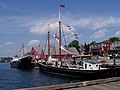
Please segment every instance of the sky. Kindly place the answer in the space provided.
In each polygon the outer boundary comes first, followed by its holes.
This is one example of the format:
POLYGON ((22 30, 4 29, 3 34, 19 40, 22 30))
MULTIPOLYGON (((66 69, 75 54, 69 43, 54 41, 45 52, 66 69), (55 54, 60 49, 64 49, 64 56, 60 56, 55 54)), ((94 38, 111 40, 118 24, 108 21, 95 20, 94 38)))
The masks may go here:
MULTIPOLYGON (((111 37, 120 37, 120 0, 0 0, 0 57, 9 56, 13 56, 18 53, 18 52, 21 47, 22 43, 24 43, 24 46, 26 51, 30 51, 32 47, 39 45, 44 46, 45 46, 47 34, 48 30, 50 30, 51 36, 51 42, 53 43, 54 39, 51 35, 56 34, 58 33, 58 28, 59 12, 60 10, 60 17, 62 25, 62 29, 64 33, 66 43, 64 44, 68 44, 73 40, 75 40, 75 38, 71 33, 72 30, 76 33, 79 38, 78 40, 80 44, 89 43, 93 41, 100 42, 108 39, 111 37), (62 8, 58 7, 62 4, 66 5, 65 6, 65 8, 62 8), (72 27, 71 31, 68 29, 68 25, 72 27)), ((62 42, 64 42, 63 40, 64 38, 62 38, 62 42)))

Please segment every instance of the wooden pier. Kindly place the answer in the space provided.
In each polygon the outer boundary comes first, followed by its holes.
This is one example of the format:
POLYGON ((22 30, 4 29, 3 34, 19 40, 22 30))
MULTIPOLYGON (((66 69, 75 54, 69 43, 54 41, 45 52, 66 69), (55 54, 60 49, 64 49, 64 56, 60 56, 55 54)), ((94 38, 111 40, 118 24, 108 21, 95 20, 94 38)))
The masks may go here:
POLYGON ((111 78, 101 79, 88 81, 80 82, 66 84, 54 85, 49 86, 37 87, 30 88, 20 89, 18 90, 98 90, 96 89, 101 90, 120 90, 120 77, 115 77, 111 78))

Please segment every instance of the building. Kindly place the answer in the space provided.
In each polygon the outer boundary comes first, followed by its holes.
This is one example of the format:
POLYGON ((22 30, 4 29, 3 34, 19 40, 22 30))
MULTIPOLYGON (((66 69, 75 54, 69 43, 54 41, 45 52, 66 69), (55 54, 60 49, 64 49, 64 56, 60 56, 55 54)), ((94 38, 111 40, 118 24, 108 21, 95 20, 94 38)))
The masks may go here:
POLYGON ((103 42, 91 44, 90 47, 90 53, 93 55, 108 55, 110 48, 110 47, 112 43, 113 42, 107 41, 103 41, 103 42))
MULTIPOLYGON (((64 58, 68 58, 70 56, 71 58, 73 54, 78 55, 79 55, 79 53, 75 47, 64 48, 66 49, 64 51, 62 48, 61 53, 61 57, 59 54, 59 47, 54 47, 56 46, 50 48, 50 53, 53 58, 59 58, 63 59, 64 58)), ((40 46, 34 46, 36 47, 32 47, 31 52, 31 54, 34 60, 36 60, 36 61, 44 59, 47 60, 49 56, 48 53, 48 47, 40 46)))
POLYGON ((113 42, 110 47, 110 50, 114 53, 116 53, 120 51, 120 41, 116 42, 113 42))

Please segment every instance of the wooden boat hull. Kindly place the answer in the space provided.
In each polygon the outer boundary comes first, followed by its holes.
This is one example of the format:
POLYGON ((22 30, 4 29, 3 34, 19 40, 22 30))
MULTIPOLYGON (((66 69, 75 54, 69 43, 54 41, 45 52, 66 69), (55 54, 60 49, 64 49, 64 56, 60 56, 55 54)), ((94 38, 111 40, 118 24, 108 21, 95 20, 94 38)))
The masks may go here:
POLYGON ((39 63, 39 66, 40 70, 48 73, 60 75, 70 77, 81 78, 85 77, 83 78, 103 78, 108 77, 109 73, 109 69, 95 70, 81 70, 71 69, 60 67, 54 67, 47 65, 45 65, 41 63, 39 63))
POLYGON ((32 57, 28 56, 26 57, 21 58, 17 61, 10 62, 11 67, 14 68, 24 68, 25 69, 34 68, 35 64, 33 63, 32 62, 32 57))

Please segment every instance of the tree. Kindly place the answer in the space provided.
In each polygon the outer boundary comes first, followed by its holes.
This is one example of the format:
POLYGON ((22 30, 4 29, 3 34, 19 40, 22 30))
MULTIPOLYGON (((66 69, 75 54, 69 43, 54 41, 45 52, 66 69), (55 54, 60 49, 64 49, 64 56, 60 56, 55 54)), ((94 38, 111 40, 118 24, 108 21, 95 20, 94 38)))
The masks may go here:
POLYGON ((72 43, 71 41, 69 45, 68 43, 68 47, 75 47, 76 48, 78 52, 80 52, 79 47, 79 41, 75 40, 72 41, 72 43))
POLYGON ((118 41, 120 41, 120 39, 117 37, 111 37, 113 38, 109 38, 109 41, 113 42, 118 41))
POLYGON ((96 41, 93 41, 89 44, 91 45, 96 43, 96 41))
POLYGON ((91 45, 87 44, 86 45, 86 41, 84 45, 84 50, 86 54, 89 53, 89 46, 91 45))

